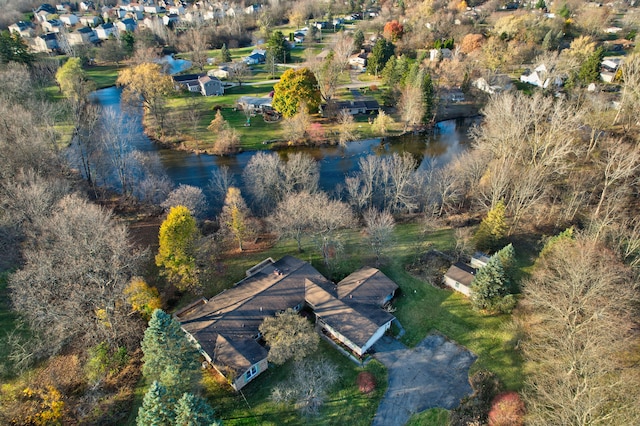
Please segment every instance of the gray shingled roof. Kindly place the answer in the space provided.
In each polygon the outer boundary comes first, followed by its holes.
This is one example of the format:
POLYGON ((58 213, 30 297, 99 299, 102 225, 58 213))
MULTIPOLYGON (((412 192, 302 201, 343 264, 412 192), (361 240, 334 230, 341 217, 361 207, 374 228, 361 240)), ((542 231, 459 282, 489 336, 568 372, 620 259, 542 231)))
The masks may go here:
POLYGON ((472 267, 461 262, 457 262, 449 268, 445 275, 445 276, 454 280, 470 288, 472 282, 475 277, 476 269, 472 267))

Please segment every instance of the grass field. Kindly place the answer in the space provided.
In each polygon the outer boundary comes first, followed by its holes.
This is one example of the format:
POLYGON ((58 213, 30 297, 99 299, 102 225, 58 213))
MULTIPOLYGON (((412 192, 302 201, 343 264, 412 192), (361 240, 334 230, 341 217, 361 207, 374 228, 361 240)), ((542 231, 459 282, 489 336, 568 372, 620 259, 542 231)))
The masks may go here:
POLYGON ((115 85, 118 75, 119 71, 125 68, 125 65, 95 65, 84 68, 89 78, 90 79, 95 82, 97 89, 108 87, 115 85))
POLYGON ((302 417, 294 407, 273 403, 269 398, 271 390, 276 385, 288 379, 294 364, 290 361, 281 366, 270 368, 242 389, 242 394, 233 391, 218 374, 212 371, 205 374, 203 385, 208 396, 226 426, 253 425, 278 426, 288 424, 322 425, 331 424, 343 424, 369 426, 371 422, 381 398, 386 388, 386 369, 375 361, 370 362, 365 369, 373 373, 378 384, 376 391, 369 395, 360 394, 356 384, 356 377, 362 369, 343 356, 322 339, 318 350, 310 359, 325 358, 335 365, 339 372, 340 379, 333 387, 318 417, 302 417))

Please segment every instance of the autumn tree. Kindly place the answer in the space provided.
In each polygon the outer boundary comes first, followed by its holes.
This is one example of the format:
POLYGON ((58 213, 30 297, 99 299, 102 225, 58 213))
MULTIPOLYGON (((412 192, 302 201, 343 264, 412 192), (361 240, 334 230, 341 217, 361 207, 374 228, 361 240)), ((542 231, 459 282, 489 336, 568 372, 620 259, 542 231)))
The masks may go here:
POLYGON ((505 207, 503 202, 499 201, 494 208, 489 211, 479 226, 474 236, 474 240, 477 248, 480 250, 486 250, 491 251, 495 250, 502 245, 503 241, 507 234, 508 228, 505 218, 505 207))
POLYGON ((139 313, 148 320, 151 316, 154 310, 162 308, 162 302, 157 288, 147 284, 143 278, 139 277, 134 277, 124 290, 124 294, 127 298, 128 303, 130 304, 133 310, 139 313))
POLYGON ((87 75, 82 67, 81 58, 69 58, 58 70, 56 73, 56 80, 63 94, 71 101, 75 103, 85 102, 88 95, 91 91, 95 90, 95 84, 89 80, 87 75))
POLYGON ((309 67, 313 72, 316 78, 322 99, 327 103, 331 102, 338 87, 339 78, 347 67, 349 57, 353 49, 353 39, 341 32, 336 36, 336 40, 332 46, 330 53, 323 61, 312 55, 308 61, 309 67))
POLYGON ((179 323, 170 315, 157 308, 153 313, 148 327, 145 331, 141 346, 143 353, 143 363, 142 372, 147 382, 159 381, 168 388, 168 393, 175 398, 190 390, 199 372, 199 354, 182 330, 179 323))
POLYGON ((286 118, 285 117, 282 123, 282 127, 284 128, 285 134, 288 140, 293 142, 298 141, 303 139, 311 123, 311 118, 305 107, 301 107, 294 116, 286 118))
POLYGON ((461 42, 460 47, 460 51, 465 54, 469 54, 481 48, 485 37, 481 34, 475 34, 471 33, 464 36, 461 42))
POLYGON ((291 117, 296 113, 301 104, 306 105, 307 112, 312 113, 317 112, 320 101, 320 94, 317 81, 312 71, 307 68, 301 68, 296 70, 292 69, 288 69, 281 77, 280 81, 274 85, 273 108, 285 117, 291 117))
POLYGON ((404 28, 402 24, 400 24, 397 20, 393 20, 388 22, 384 25, 383 34, 386 39, 392 42, 396 42, 402 38, 404 32, 404 28))
POLYGON ((199 284, 193 248, 200 234, 195 220, 186 206, 176 206, 171 208, 159 231, 159 248, 155 260, 157 266, 163 268, 162 273, 181 290, 198 290, 199 284))
POLYGON ((637 381, 638 367, 627 358, 637 347, 637 319, 635 315, 638 298, 638 282, 624 265, 620 264, 615 255, 597 243, 579 235, 576 239, 566 238, 558 240, 537 260, 531 278, 524 283, 523 328, 526 334, 521 346, 526 360, 534 367, 527 376, 524 397, 528 412, 527 423, 532 425, 561 424, 587 425, 600 424, 637 424, 640 420, 637 399, 638 392, 637 381))
POLYGON ((250 219, 249 211, 239 189, 234 187, 229 187, 225 199, 221 214, 219 219, 220 225, 236 242, 240 251, 243 251, 243 243, 249 235, 253 233, 252 225, 250 219))
POLYGON ((171 76, 164 74, 160 65, 155 63, 143 63, 136 66, 128 68, 120 71, 116 83, 120 86, 124 87, 122 94, 124 100, 136 105, 142 103, 145 111, 151 114, 159 127, 161 132, 164 132, 165 119, 166 113, 166 97, 175 90, 171 76))
POLYGON ((269 347, 268 361, 281 365, 290 359, 300 360, 313 353, 317 348, 319 341, 319 337, 309 322, 305 317, 301 316, 294 310, 290 308, 281 313, 277 313, 274 317, 266 317, 258 329, 265 339, 269 347))
POLYGON ((396 123, 392 116, 387 114, 381 108, 377 115, 372 124, 372 128, 375 132, 384 136, 388 133, 388 130, 396 123))
POLYGON ((365 222, 365 232, 370 246, 376 258, 376 264, 379 265, 384 251, 389 245, 393 236, 393 232, 395 227, 395 221, 391 213, 387 211, 379 211, 371 208, 364 213, 363 218, 365 222))
POLYGON ((348 142, 356 139, 355 130, 354 119, 350 112, 346 109, 342 109, 339 113, 337 118, 338 134, 338 141, 340 145, 344 145, 348 142))

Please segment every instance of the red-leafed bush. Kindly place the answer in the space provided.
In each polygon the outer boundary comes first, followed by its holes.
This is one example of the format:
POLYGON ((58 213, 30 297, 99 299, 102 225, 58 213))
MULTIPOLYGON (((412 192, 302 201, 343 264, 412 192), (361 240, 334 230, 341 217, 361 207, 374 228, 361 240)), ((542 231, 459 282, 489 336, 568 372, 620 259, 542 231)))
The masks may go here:
POLYGON ((357 384, 361 393, 367 394, 374 391, 376 387, 376 383, 374 375, 371 372, 365 371, 358 373, 357 380, 357 384))
POLYGON ((378 90, 378 86, 374 84, 373 84, 369 86, 369 90, 372 92, 374 92, 378 90))
POLYGON ((520 426, 524 425, 524 421, 525 407, 524 403, 517 392, 510 391, 512 392, 505 392, 498 395, 494 398, 491 405, 491 409, 488 415, 489 425, 492 426, 520 426))
POLYGON ((404 31, 404 26, 396 20, 393 20, 386 23, 383 30, 383 36, 388 40, 392 40, 390 41, 395 42, 400 39, 401 39, 404 31))

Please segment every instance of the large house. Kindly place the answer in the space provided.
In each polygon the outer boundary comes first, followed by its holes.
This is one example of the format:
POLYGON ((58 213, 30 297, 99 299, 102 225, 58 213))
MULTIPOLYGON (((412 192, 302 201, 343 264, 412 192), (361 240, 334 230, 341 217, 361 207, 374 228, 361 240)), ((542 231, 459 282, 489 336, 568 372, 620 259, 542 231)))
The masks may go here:
POLYGON ((268 368, 267 351, 260 341, 259 327, 266 316, 272 316, 289 308, 299 311, 307 305, 315 315, 317 328, 361 356, 388 330, 394 317, 382 308, 393 297, 398 286, 377 269, 365 267, 355 272, 337 284, 329 281, 308 263, 290 256, 286 256, 276 262, 269 258, 247 271, 247 277, 232 287, 208 300, 200 299, 175 314, 190 339, 196 343, 207 362, 228 379, 234 389, 239 390, 268 368))

